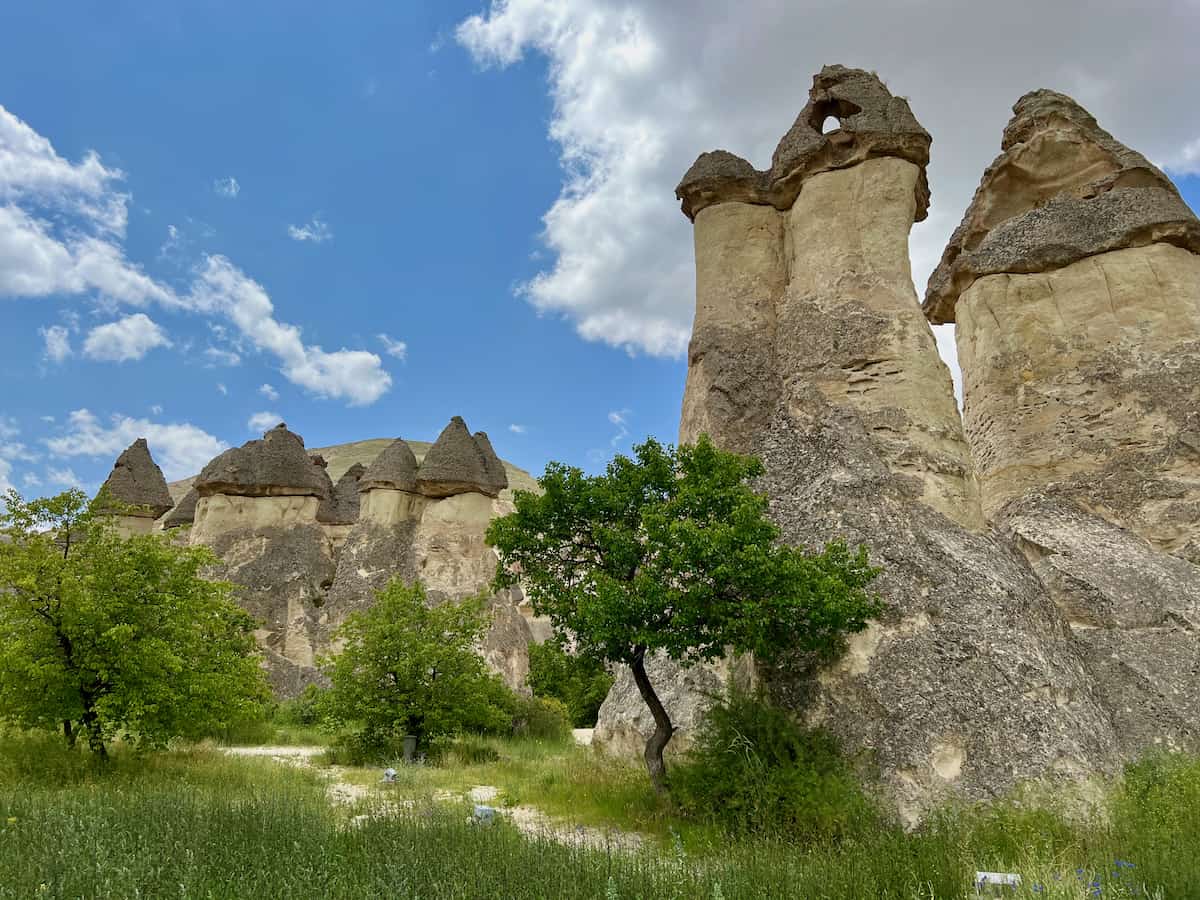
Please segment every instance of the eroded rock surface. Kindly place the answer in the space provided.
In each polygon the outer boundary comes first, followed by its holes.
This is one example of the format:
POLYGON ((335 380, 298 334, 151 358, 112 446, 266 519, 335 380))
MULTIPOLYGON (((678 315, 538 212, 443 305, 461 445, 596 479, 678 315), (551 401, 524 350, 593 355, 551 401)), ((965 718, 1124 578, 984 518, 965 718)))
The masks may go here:
MULTIPOLYGON (((786 541, 815 548, 834 538, 866 544, 883 572, 876 586, 889 607, 881 620, 854 640, 839 664, 817 671, 763 672, 774 693, 807 718, 840 734, 850 751, 867 753, 881 770, 885 788, 910 820, 947 792, 970 797, 994 796, 1026 778, 1111 770, 1119 760, 1110 718, 1093 688, 1070 629, 1022 554, 985 528, 975 475, 948 377, 912 287, 906 240, 912 223, 925 215, 928 138, 901 98, 895 98, 871 73, 828 66, 815 79, 809 103, 764 174, 721 153, 702 156, 677 190, 694 221, 697 259, 697 305, 679 440, 708 432, 722 447, 760 455, 767 469, 762 485, 786 541), (816 118, 833 110, 843 128, 822 136, 816 118)), ((595 739, 636 731, 637 702, 606 703, 595 739)))
POLYGON ((1162 172, 1104 131, 1088 113, 1063 94, 1037 90, 1020 99, 1004 134, 1001 154, 987 171, 929 286, 924 309, 933 321, 954 321, 963 376, 965 431, 973 452, 985 516, 1021 548, 1069 627, 1126 757, 1160 745, 1193 749, 1199 744, 1195 726, 1200 711, 1200 261, 1200 224, 1162 172))
POLYGON ((126 533, 147 533, 154 529, 155 520, 174 507, 164 476, 152 457, 146 439, 140 437, 119 456, 102 488, 108 498, 120 506, 115 516, 117 528, 126 533))

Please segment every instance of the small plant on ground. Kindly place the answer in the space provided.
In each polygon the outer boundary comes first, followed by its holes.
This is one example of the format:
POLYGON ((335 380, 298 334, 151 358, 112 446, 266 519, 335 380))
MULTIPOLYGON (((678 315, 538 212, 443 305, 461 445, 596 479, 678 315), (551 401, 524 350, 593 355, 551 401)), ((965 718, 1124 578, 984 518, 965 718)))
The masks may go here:
POLYGON ((716 700, 705 715, 693 746, 672 772, 672 795, 683 814, 704 821, 712 821, 736 833, 759 833, 809 842, 859 833, 877 821, 877 813, 839 749, 835 739, 823 731, 801 727, 784 711, 770 704, 762 695, 753 695, 731 686, 727 695, 716 700))
POLYGON ((173 737, 198 737, 214 732, 258 708, 267 698, 266 682, 259 665, 251 617, 230 599, 230 584, 206 580, 199 573, 217 559, 205 548, 180 546, 159 535, 120 536, 109 517, 96 511, 113 508, 102 496, 91 504, 80 490, 28 502, 10 490, 0 513, 0 720, 30 729, 59 730, 71 747, 81 732, 95 755, 105 758, 109 741, 121 736, 143 746, 162 747, 173 737))
POLYGON ((420 749, 433 739, 466 730, 497 731, 507 729, 511 721, 511 692, 488 669, 474 649, 488 626, 482 598, 430 606, 421 584, 406 585, 396 578, 380 593, 371 608, 351 615, 337 632, 337 638, 346 643, 339 654, 321 663, 332 684, 322 703, 330 727, 341 732, 344 749, 352 759, 372 762, 401 756, 404 737, 414 736, 420 749))
POLYGON ((535 696, 557 699, 565 705, 573 727, 582 728, 593 727, 596 723, 599 710, 613 682, 613 678, 601 662, 586 656, 566 652, 559 640, 553 640, 539 645, 531 645, 529 649, 529 672, 527 683, 535 696))
POLYGON ((675 729, 646 667, 653 653, 662 652, 687 667, 731 652, 750 652, 767 664, 783 653, 810 651, 829 655, 840 648, 844 633, 861 631, 882 606, 866 589, 876 574, 863 549, 853 553, 837 542, 816 553, 779 544, 780 530, 766 518, 767 500, 747 483, 764 472, 759 460, 719 450, 703 435, 695 446, 665 447, 652 438, 634 448, 634 459, 618 454, 600 476, 587 476, 579 469, 552 462, 539 480, 543 493, 516 492, 514 513, 491 522, 486 538, 500 553, 496 587, 523 584, 538 614, 549 616, 559 637, 573 639, 580 654, 602 664, 627 664, 656 725, 643 753, 650 780, 659 794, 668 791, 663 753, 675 729))

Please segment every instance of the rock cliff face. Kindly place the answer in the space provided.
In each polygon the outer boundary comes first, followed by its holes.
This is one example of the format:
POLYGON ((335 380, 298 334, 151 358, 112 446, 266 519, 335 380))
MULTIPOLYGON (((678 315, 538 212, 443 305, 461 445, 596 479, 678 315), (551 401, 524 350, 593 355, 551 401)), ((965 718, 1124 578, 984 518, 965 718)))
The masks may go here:
MULTIPOLYGON (((974 798, 996 795, 1024 778, 1110 770, 1120 756, 1104 691, 1095 691, 1082 647, 1023 552, 986 525, 971 457, 945 370, 912 287, 907 248, 908 229, 925 214, 929 139, 907 106, 869 72, 828 66, 814 80, 810 99, 764 173, 725 152, 701 156, 676 190, 696 228, 697 304, 680 433, 681 442, 707 432, 722 446, 762 457, 772 514, 789 542, 817 548, 833 537, 866 544, 883 572, 876 586, 889 607, 882 619, 851 640, 847 655, 833 667, 798 678, 763 672, 775 694, 807 718, 838 733, 852 751, 867 751, 882 772, 885 788, 910 820, 947 791, 974 798), (822 135, 820 125, 832 114, 838 128, 822 135)), ((603 709, 597 735, 612 746, 628 745, 643 729, 626 674, 603 709)), ((679 701, 685 727, 698 705, 679 701)))
POLYGON ((987 518, 1021 548, 1062 612, 1114 724, 1117 740, 1128 754, 1156 744, 1195 746, 1200 703, 1200 342, 1200 224, 1163 173, 1101 129, 1088 113, 1063 94, 1042 90, 1022 96, 1004 133, 1001 155, 992 163, 929 285, 924 309, 933 321, 954 321, 964 382, 964 418, 987 518))
MULTIPOLYGON (((262 623, 258 635, 276 691, 290 697, 320 678, 314 664, 320 654, 337 650, 333 633, 350 613, 367 607, 392 577, 422 578, 433 602, 455 601, 488 589, 497 559, 482 539, 492 518, 510 511, 507 471, 483 433, 472 436, 457 416, 420 464, 408 442, 397 439, 375 453, 369 466, 356 462, 342 469, 335 485, 325 456, 306 452, 303 440, 283 425, 212 460, 159 523, 163 529, 191 525, 187 540, 212 547, 221 561, 210 574, 238 585, 237 599, 262 623), (420 491, 421 484, 434 486, 429 497, 420 491)), ((518 592, 504 591, 491 597, 493 624, 479 651, 512 688, 524 689, 531 635, 518 592)), ((150 483, 147 466, 157 472, 143 440, 124 454, 112 480, 121 486, 132 457, 141 483, 150 483)), ((120 498, 145 498, 146 489, 123 489, 120 498)), ((168 489, 159 472, 162 499, 168 489)), ((154 525, 150 517, 142 531, 154 525)))

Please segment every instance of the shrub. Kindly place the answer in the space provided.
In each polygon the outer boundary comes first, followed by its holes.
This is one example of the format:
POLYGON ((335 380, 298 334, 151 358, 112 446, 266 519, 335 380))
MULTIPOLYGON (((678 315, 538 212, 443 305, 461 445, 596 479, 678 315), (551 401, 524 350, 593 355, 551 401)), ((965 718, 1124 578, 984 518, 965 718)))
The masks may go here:
POLYGON ((280 702, 274 710, 272 718, 280 724, 298 726, 312 726, 319 725, 325 716, 323 706, 326 690, 314 684, 309 684, 298 697, 280 702))
POLYGON ((567 707, 558 699, 542 697, 525 697, 517 695, 515 699, 512 726, 513 735, 550 740, 565 741, 570 735, 572 724, 567 707))
POLYGON ((710 821, 738 833, 769 832, 799 839, 832 839, 860 831, 877 817, 874 809, 842 755, 834 738, 823 731, 802 728, 784 711, 768 703, 761 695, 752 696, 731 686, 728 696, 716 700, 703 721, 695 743, 671 777, 671 793, 683 814, 710 821))
POLYGON ((599 710, 613 682, 613 678, 600 662, 590 658, 566 653, 558 642, 551 641, 540 645, 531 645, 529 649, 530 671, 526 681, 535 696, 558 699, 565 706, 571 725, 580 728, 593 727, 596 723, 599 710))

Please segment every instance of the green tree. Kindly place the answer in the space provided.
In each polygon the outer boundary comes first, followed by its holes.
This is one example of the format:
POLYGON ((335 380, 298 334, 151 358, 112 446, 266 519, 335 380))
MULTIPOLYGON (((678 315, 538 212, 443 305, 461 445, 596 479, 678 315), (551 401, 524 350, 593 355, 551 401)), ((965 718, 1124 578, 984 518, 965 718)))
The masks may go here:
POLYGON ((668 790, 663 753, 675 729, 646 671, 647 655, 662 650, 685 667, 732 652, 749 652, 768 665, 789 651, 835 652, 845 633, 860 631, 882 607, 866 588, 877 573, 868 563, 865 548, 853 553, 836 541, 818 553, 778 544, 779 529, 766 518, 767 500, 747 483, 764 471, 759 460, 719 450, 703 435, 695 446, 666 447, 651 439, 635 447, 633 459, 618 454, 599 477, 552 461, 539 481, 543 493, 516 492, 514 513, 491 522, 486 538, 499 552, 497 588, 521 582, 538 614, 549 616, 559 636, 572 635, 579 652, 598 661, 627 664, 657 726, 645 745, 645 762, 655 790, 668 790))
POLYGON ((405 585, 400 579, 392 580, 369 609, 350 615, 335 636, 345 642, 342 651, 321 663, 332 684, 325 700, 334 725, 352 723, 360 727, 360 745, 381 749, 410 734, 421 742, 467 729, 500 730, 510 726, 509 690, 489 671, 475 649, 488 626, 482 596, 430 607, 422 584, 405 585))
POLYGON ((596 724, 598 712, 613 682, 613 678, 601 662, 591 657, 567 653, 558 640, 529 646, 529 672, 526 681, 535 696, 557 699, 563 703, 574 727, 590 727, 596 724))
POLYGON ((7 493, 0 517, 0 720, 28 728, 60 729, 71 746, 82 729, 93 752, 106 758, 106 743, 119 736, 156 748, 175 736, 196 737, 223 727, 267 699, 268 692, 253 636, 254 621, 230 599, 231 585, 200 578, 200 571, 217 560, 207 549, 178 546, 159 534, 123 537, 94 509, 113 506, 74 490, 49 498, 25 502, 14 490, 7 493))

